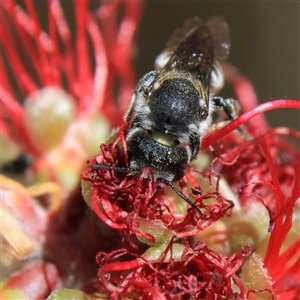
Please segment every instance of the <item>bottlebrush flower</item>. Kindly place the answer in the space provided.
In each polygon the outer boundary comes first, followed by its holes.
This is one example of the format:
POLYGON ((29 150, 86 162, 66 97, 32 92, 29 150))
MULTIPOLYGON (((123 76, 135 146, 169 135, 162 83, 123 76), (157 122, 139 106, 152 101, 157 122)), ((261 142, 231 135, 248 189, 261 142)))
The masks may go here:
POLYGON ((86 163, 87 158, 98 152, 100 141, 104 142, 110 128, 121 124, 135 81, 132 65, 133 41, 140 16, 142 2, 121 2, 111 1, 101 4, 95 12, 89 12, 88 1, 76 1, 70 4, 74 10, 75 35, 70 29, 59 1, 51 0, 45 2, 48 25, 46 29, 42 28, 32 0, 25 0, 25 10, 13 1, 1 1, 1 9, 0 40, 2 49, 1 56, 1 75, 0 90, 1 112, 0 130, 1 136, 1 171, 22 183, 1 176, 1 213, 2 219, 1 242, 4 246, 1 261, 4 279, 1 283, 3 290, 1 297, 7 299, 13 297, 36 299, 47 297, 51 290, 61 287, 75 287, 82 286, 91 279, 91 273, 96 274, 94 259, 95 255, 89 242, 82 236, 85 231, 92 230, 98 235, 101 227, 85 209, 85 205, 78 191, 80 174, 86 163), (115 80, 120 82, 117 94, 115 90, 115 80), (59 203, 54 210, 51 203, 59 203), (74 279, 74 272, 80 274, 74 279), (89 263, 89 254, 93 263, 89 263), (38 288, 32 288, 36 283, 38 288))
POLYGON ((123 238, 123 248, 109 253, 99 252, 97 258, 99 269, 100 290, 107 289, 107 298, 116 299, 130 297, 148 299, 266 299, 297 299, 299 295, 299 254, 296 250, 300 242, 299 223, 299 150, 290 143, 286 137, 292 137, 299 141, 300 134, 292 129, 284 128, 269 128, 262 114, 267 110, 279 108, 300 108, 300 102, 296 100, 277 100, 258 105, 251 84, 230 65, 224 63, 224 69, 229 82, 233 85, 242 107, 249 110, 227 125, 210 133, 203 139, 202 146, 204 161, 192 164, 179 186, 188 198, 194 198, 194 202, 203 212, 203 218, 190 206, 186 211, 186 203, 173 192, 161 187, 161 183, 155 183, 151 168, 145 169, 139 178, 129 173, 120 172, 115 167, 128 167, 125 137, 128 124, 124 124, 108 143, 101 145, 101 152, 89 161, 90 165, 101 164, 113 167, 108 169, 89 167, 83 174, 83 196, 101 220, 111 227, 120 231, 123 238), (282 266, 277 266, 273 260, 281 260, 282 266), (243 133, 235 130, 238 126, 242 126, 243 133), (137 254, 146 246, 148 248, 141 254, 137 254), (123 261, 128 255, 134 259, 123 261))
POLYGON ((87 168, 82 174, 82 194, 92 210, 85 210, 83 199, 74 191, 79 173, 88 158, 92 157, 89 162, 121 167, 128 166, 125 137, 128 124, 121 121, 134 87, 134 78, 130 60, 130 52, 141 8, 141 2, 106 1, 94 14, 88 13, 86 1, 75 1, 76 36, 73 41, 58 1, 48 1, 49 35, 40 28, 31 0, 26 0, 28 15, 12 1, 1 3, 4 12, 1 27, 1 38, 7 60, 2 59, 3 80, 0 95, 3 106, 1 133, 6 142, 4 166, 22 153, 32 156, 32 182, 43 181, 28 189, 9 180, 11 190, 18 195, 14 205, 16 212, 10 215, 1 239, 8 240, 7 255, 11 254, 12 245, 24 246, 20 243, 13 244, 14 240, 6 228, 12 223, 27 243, 18 258, 21 263, 13 266, 18 269, 2 282, 3 291, 2 298, 17 297, 59 299, 71 297, 86 299, 296 299, 300 297, 299 248, 300 244, 299 221, 299 151, 288 138, 300 139, 299 133, 287 128, 269 128, 263 116, 267 110, 282 108, 300 108, 299 101, 283 99, 258 105, 252 85, 232 66, 223 64, 227 82, 232 85, 244 112, 240 117, 221 128, 214 128, 203 140, 199 160, 193 162, 177 187, 202 210, 202 217, 169 188, 154 182, 151 168, 145 169, 139 177, 111 169, 99 169, 87 168), (64 194, 49 213, 43 196, 37 206, 34 197, 59 190, 58 183, 64 194), (122 125, 106 143, 101 143, 99 155, 92 144, 98 146, 101 142, 100 132, 105 122, 113 126, 122 125), (35 234, 29 212, 31 207, 36 221, 42 216, 43 223, 38 222, 42 242, 35 234), (120 78, 118 105, 113 96, 113 83, 116 78, 120 78), (95 68, 90 67, 90 49, 94 52, 95 68), (13 76, 21 90, 16 92, 12 85, 13 76), (16 101, 18 93, 25 99, 23 106, 16 101), (119 22, 117 18, 120 7, 126 8, 119 22), (15 48, 11 41, 22 42, 22 47, 15 48), (20 225, 29 223, 30 234, 20 225), (64 112, 59 115, 53 113, 56 107, 64 112), (236 130, 241 125, 243 134, 236 130), (29 60, 24 59, 22 48, 29 60))

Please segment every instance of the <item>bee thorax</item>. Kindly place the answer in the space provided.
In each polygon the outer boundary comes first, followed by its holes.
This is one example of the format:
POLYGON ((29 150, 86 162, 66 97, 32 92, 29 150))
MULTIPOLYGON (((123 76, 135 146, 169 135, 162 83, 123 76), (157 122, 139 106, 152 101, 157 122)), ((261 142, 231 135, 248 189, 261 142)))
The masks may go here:
POLYGON ((199 101, 200 97, 199 93, 194 86, 188 79, 182 78, 175 78, 166 80, 160 84, 158 88, 153 91, 149 99, 150 117, 158 130, 171 133, 175 135, 176 133, 189 132, 188 125, 192 123, 198 123, 201 118, 201 109, 199 101))

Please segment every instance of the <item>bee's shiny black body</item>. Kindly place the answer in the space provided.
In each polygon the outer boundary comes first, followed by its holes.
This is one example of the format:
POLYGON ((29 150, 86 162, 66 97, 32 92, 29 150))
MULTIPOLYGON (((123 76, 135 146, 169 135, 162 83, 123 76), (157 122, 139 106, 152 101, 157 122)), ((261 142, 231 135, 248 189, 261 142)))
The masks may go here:
POLYGON ((89 165, 94 168, 109 169, 124 172, 142 173, 145 167, 151 167, 154 175, 154 180, 168 185, 181 197, 201 215, 204 215, 195 204, 172 185, 172 181, 180 180, 186 173, 190 161, 196 158, 201 144, 201 138, 209 131, 212 120, 212 113, 219 108, 223 108, 230 118, 234 118, 234 100, 213 96, 223 85, 223 73, 218 61, 226 58, 229 51, 229 36, 227 26, 223 20, 218 18, 205 22, 196 17, 187 21, 183 27, 175 31, 171 37, 164 52, 156 60, 157 70, 149 72, 140 80, 132 98, 130 106, 125 116, 125 121, 130 123, 126 136, 126 141, 130 164, 129 168, 100 165, 89 165))
POLYGON ((167 63, 159 70, 148 73, 141 79, 133 96, 131 105, 124 119, 132 124, 131 125, 126 138, 131 168, 137 170, 142 170, 146 167, 152 167, 156 179, 162 178, 169 181, 179 180, 183 177, 191 160, 195 158, 199 150, 202 135, 206 133, 211 123, 211 114, 212 108, 210 102, 211 75, 212 71, 219 72, 215 67, 215 51, 221 45, 215 45, 220 41, 214 39, 214 28, 228 30, 225 24, 220 20, 209 23, 204 22, 197 18, 187 21, 184 27, 176 31, 171 38, 167 46, 167 63), (161 137, 161 141, 157 139, 153 135, 161 137))

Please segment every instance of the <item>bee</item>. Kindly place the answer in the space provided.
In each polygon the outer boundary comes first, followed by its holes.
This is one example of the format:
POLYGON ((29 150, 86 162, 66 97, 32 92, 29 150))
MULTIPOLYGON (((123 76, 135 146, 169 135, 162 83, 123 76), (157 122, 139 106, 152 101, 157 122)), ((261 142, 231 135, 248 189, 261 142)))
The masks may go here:
MULTIPOLYGON (((133 94, 130 105, 124 118, 130 125, 126 135, 126 141, 130 165, 129 168, 119 168, 115 167, 107 168, 119 171, 140 173, 147 167, 152 167, 155 181, 169 186, 202 216, 203 214, 195 204, 173 186, 172 182, 182 179, 186 173, 190 162, 196 158, 200 148, 202 137, 208 132, 213 121, 213 113, 219 109, 223 109, 230 118, 235 118, 235 100, 213 96, 223 87, 224 77, 219 61, 223 60, 228 56, 230 46, 228 28, 226 22, 220 18, 215 18, 205 22, 195 17, 185 22, 183 27, 175 31, 168 42, 166 50, 156 59, 156 70, 150 72, 143 76, 139 82, 133 94)), ((93 168, 105 168, 109 166, 97 165, 88 165, 93 168)))

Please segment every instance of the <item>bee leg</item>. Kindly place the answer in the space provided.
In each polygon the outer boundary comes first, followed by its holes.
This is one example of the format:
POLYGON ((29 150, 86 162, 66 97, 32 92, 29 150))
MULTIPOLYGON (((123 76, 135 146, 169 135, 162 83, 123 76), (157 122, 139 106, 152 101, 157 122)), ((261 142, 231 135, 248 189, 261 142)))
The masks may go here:
MULTIPOLYGON (((218 97, 214 97, 210 98, 210 101, 212 101, 216 109, 222 109, 230 120, 232 120, 236 119, 239 115, 241 109, 239 104, 238 101, 232 98, 227 98, 225 99, 221 97, 217 96, 218 97)), ((241 127, 238 127, 237 129, 238 131, 244 138, 249 139, 249 137, 241 127)))
POLYGON ((199 136, 195 133, 192 132, 190 135, 190 139, 191 153, 192 151, 190 160, 196 158, 197 155, 199 151, 200 145, 200 141, 199 136))
POLYGON ((147 73, 139 80, 138 85, 135 91, 137 93, 141 93, 145 91, 146 89, 152 82, 157 75, 158 74, 157 71, 151 71, 147 73))
POLYGON ((225 99, 221 97, 217 96, 218 97, 213 97, 209 100, 213 102, 216 108, 221 109, 225 112, 228 117, 232 120, 238 117, 240 110, 239 102, 232 98, 227 98, 225 99))

